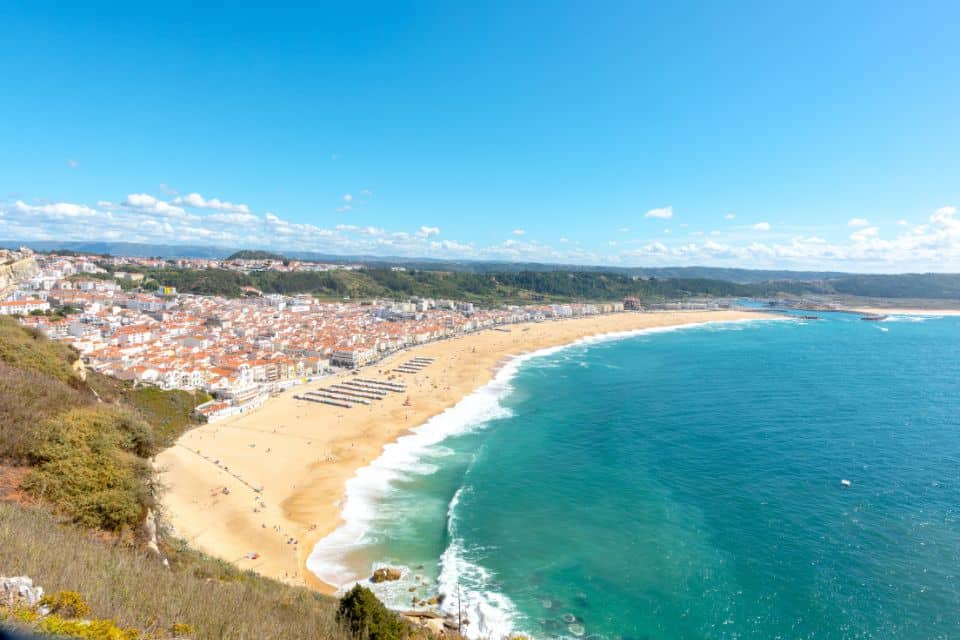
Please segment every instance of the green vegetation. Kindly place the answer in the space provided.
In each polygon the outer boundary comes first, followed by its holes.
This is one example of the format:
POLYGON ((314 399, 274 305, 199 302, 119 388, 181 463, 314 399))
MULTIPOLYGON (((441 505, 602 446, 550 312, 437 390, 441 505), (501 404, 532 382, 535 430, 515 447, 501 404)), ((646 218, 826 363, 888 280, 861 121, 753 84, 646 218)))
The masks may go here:
POLYGON ((141 386, 125 390, 124 399, 140 413, 151 426, 158 447, 163 448, 171 446, 182 433, 197 422, 191 413, 195 407, 213 398, 202 391, 190 392, 182 390, 163 391, 154 387, 141 386))
MULTIPOLYGON (((960 274, 857 275, 825 272, 756 271, 699 267, 640 269, 480 263, 466 265, 438 262, 435 267, 423 262, 410 263, 422 268, 394 270, 385 262, 375 262, 360 270, 336 270, 324 272, 255 272, 247 274, 228 270, 154 269, 135 269, 145 274, 144 290, 166 284, 186 293, 240 297, 256 291, 285 294, 309 293, 321 298, 401 298, 416 296, 459 299, 486 305, 581 301, 609 301, 631 296, 650 301, 676 300, 695 296, 764 297, 780 295, 835 295, 895 299, 960 300, 960 274)), ((250 255, 284 258, 268 252, 238 252, 233 256, 250 255)))
POLYGON ((337 612, 337 620, 348 629, 355 638, 365 638, 369 640, 400 640, 406 637, 408 629, 401 621, 380 602, 370 590, 360 585, 356 585, 341 600, 337 612))
POLYGON ((186 269, 165 268, 144 270, 145 280, 142 286, 149 289, 153 283, 165 286, 173 286, 181 293, 187 293, 236 297, 243 295, 242 287, 249 286, 254 286, 249 277, 242 273, 228 270, 216 269, 206 269, 202 270, 186 269))
POLYGON ((25 328, 10 318, 0 318, 0 462, 31 466, 21 488, 79 524, 121 533, 128 539, 148 509, 154 506, 154 480, 148 461, 161 447, 168 446, 186 429, 196 423, 190 415, 194 407, 210 398, 206 394, 135 387, 95 374, 84 376, 73 366, 78 357, 72 349, 25 328))
POLYGON ((467 300, 482 304, 556 302, 589 300, 598 301, 619 300, 628 295, 651 300, 679 299, 694 296, 744 296, 753 294, 757 288, 724 281, 701 279, 642 279, 614 273, 578 271, 529 271, 494 273, 478 273, 443 271, 397 271, 386 269, 337 270, 321 272, 288 272, 266 271, 247 274, 225 270, 156 269, 145 271, 146 275, 157 283, 176 287, 179 292, 234 297, 246 295, 245 287, 268 293, 290 294, 307 293, 323 298, 402 298, 414 296, 467 300))
POLYGON ((59 591, 45 596, 40 600, 40 605, 49 608, 50 612, 56 614, 69 618, 78 618, 85 617, 91 614, 91 610, 89 606, 76 591, 59 591))
MULTIPOLYGON (((37 441, 39 425, 49 418, 62 411, 67 411, 90 403, 92 399, 78 388, 81 384, 79 379, 68 379, 67 383, 34 370, 13 367, 0 360, 0 459, 20 463, 25 462, 37 441)), ((5 323, 0 323, 1 329, 5 323)))
POLYGON ((129 640, 151 638, 322 638, 326 640, 396 640, 415 635, 412 628, 370 596, 347 606, 338 618, 337 601, 303 588, 291 587, 202 554, 160 530, 158 545, 162 558, 141 545, 144 514, 155 503, 155 478, 147 460, 193 424, 190 412, 206 395, 139 387, 75 368, 76 353, 18 325, 12 318, 0 317, 0 473, 15 471, 12 477, 25 477, 19 486, 40 502, 36 507, 0 501, 0 573, 29 576, 50 593, 41 603, 51 611, 46 616, 36 607, 0 603, 0 623, 43 635, 101 640, 129 640), (347 622, 356 620, 362 635, 353 635, 347 622), (10 465, 28 465, 25 476, 10 465))
POLYGON ((953 274, 901 274, 899 275, 855 275, 827 281, 826 285, 839 294, 879 298, 960 299, 960 276, 953 274))
POLYGON ((150 427, 139 417, 111 406, 84 406, 67 411, 46 419, 40 424, 29 452, 29 460, 33 467, 22 486, 39 498, 56 504, 60 510, 81 525, 116 531, 125 531, 141 521, 147 509, 153 507, 152 475, 147 458, 155 452, 155 445, 150 427))
POLYGON ((73 369, 73 364, 77 359, 77 355, 69 346, 47 340, 41 332, 24 328, 11 318, 3 317, 0 322, 0 361, 19 369, 33 371, 50 377, 62 382, 70 383, 76 381, 76 375, 73 369))
POLYGON ((240 250, 230 255, 225 259, 230 260, 285 260, 285 257, 279 254, 262 250, 240 250))

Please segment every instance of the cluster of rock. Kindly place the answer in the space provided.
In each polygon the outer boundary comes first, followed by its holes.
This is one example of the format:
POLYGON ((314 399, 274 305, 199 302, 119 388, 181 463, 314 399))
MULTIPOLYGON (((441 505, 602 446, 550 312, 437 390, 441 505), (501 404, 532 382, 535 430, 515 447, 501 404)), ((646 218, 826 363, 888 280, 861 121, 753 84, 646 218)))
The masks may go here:
MULTIPOLYGON (((452 634, 459 629, 458 621, 451 616, 445 616, 432 609, 404 611, 400 613, 405 619, 419 627, 429 630, 435 636, 452 634)), ((395 567, 381 567, 376 569, 370 578, 370 582, 376 584, 401 580, 403 576, 403 570, 395 567)), ((438 594, 427 598, 421 599, 414 595, 411 604, 415 607, 438 607, 444 600, 443 594, 438 594)), ((415 581, 426 586, 427 581, 416 575, 415 581)), ((410 586, 409 591, 413 592, 417 591, 417 586, 410 586)), ((462 620, 460 624, 466 624, 467 620, 462 620)))
POLYGON ((0 576, 0 604, 13 608, 20 605, 26 605, 32 607, 38 606, 45 592, 41 586, 35 586, 31 578, 25 576, 11 577, 0 576))
POLYGON ((402 570, 394 567, 383 567, 376 569, 370 579, 371 583, 381 583, 387 581, 398 581, 402 576, 402 570))

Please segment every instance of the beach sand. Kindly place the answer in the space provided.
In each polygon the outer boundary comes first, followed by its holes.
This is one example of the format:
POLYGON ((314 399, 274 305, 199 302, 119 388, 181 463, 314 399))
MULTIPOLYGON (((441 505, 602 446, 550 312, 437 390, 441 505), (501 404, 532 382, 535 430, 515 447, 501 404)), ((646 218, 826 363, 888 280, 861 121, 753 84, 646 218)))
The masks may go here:
POLYGON ((960 309, 929 309, 907 308, 856 308, 851 310, 859 313, 883 315, 914 315, 937 316, 955 316, 960 315, 960 309))
POLYGON ((360 370, 359 377, 387 379, 391 368, 414 357, 432 357, 436 361, 415 375, 394 374, 394 380, 408 384, 407 391, 375 402, 346 409, 295 399, 295 395, 353 376, 345 372, 284 392, 253 412, 190 430, 156 459, 162 475, 164 515, 177 535, 206 553, 287 583, 308 586, 329 594, 335 590, 308 572, 304 565, 315 543, 341 524, 339 513, 346 481, 380 455, 384 446, 457 402, 492 379, 500 363, 509 356, 572 342, 582 337, 620 331, 718 321, 771 318, 766 314, 737 311, 626 313, 504 327, 509 331, 490 330, 412 348, 360 370))

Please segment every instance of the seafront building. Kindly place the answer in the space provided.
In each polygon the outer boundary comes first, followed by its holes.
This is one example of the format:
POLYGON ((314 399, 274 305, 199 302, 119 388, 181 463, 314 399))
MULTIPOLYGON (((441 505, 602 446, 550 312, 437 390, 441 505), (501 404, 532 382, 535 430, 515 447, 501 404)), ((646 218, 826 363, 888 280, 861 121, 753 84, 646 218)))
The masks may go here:
POLYGON ((147 293, 124 290, 116 281, 95 277, 99 268, 84 257, 39 256, 40 272, 25 282, 0 307, 22 317, 22 322, 76 347, 89 368, 120 379, 167 389, 205 390, 218 399, 199 409, 212 418, 257 407, 271 393, 332 371, 334 367, 354 368, 370 364, 403 348, 507 324, 610 313, 623 310, 623 303, 506 306, 498 309, 478 309, 468 302, 419 298, 405 301, 375 300, 362 304, 355 302, 320 303, 310 296, 267 295, 239 299, 181 294, 169 288, 147 293), (50 316, 49 309, 58 309, 63 312, 50 316))

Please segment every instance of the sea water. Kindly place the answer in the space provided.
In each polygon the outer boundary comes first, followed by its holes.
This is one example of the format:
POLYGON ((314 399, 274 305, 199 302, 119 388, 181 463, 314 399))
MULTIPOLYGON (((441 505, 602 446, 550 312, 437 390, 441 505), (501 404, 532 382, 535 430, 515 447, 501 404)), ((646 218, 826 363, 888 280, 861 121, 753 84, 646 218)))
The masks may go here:
POLYGON ((960 317, 893 317, 868 323, 851 314, 823 314, 823 319, 725 323, 593 340, 516 359, 489 385, 392 446, 348 484, 344 526, 319 544, 307 565, 323 578, 342 584, 365 578, 381 565, 404 567, 402 580, 372 586, 392 607, 403 609, 440 591, 446 595, 440 609, 463 621, 467 636, 496 638, 519 632, 533 637, 666 638, 956 638, 960 630, 960 317))

